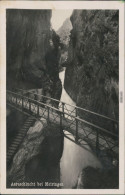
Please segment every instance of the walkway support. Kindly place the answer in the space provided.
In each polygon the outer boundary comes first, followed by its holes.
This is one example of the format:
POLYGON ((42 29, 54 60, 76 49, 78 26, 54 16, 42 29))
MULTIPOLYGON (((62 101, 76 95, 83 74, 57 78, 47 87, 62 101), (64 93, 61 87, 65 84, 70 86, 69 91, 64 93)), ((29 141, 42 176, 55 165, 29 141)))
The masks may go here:
POLYGON ((83 140, 90 144, 96 151, 108 149, 117 159, 118 157, 119 146, 118 139, 118 131, 119 133, 118 126, 118 121, 91 111, 75 106, 70 105, 65 103, 49 97, 43 96, 43 101, 38 101, 37 99, 37 95, 39 94, 35 94, 31 92, 24 91, 23 93, 19 91, 17 92, 7 91, 7 104, 21 111, 26 114, 30 115, 36 118, 36 119, 40 119, 41 117, 47 119, 48 123, 55 123, 59 125, 60 125, 60 129, 65 130, 72 134, 74 137, 73 141, 74 141, 74 139, 77 144, 82 145, 82 140, 83 140), (97 117, 99 122, 102 121, 106 123, 111 129, 108 129, 97 124, 97 122, 97 117), (46 104, 46 103, 48 99, 50 100, 51 104, 46 104), (90 120, 91 121, 86 120, 87 116, 90 120), (33 100, 30 95, 30 94, 32 94, 33 100), (96 119, 95 122, 91 119, 96 119), (112 129, 112 126, 116 128, 112 129))

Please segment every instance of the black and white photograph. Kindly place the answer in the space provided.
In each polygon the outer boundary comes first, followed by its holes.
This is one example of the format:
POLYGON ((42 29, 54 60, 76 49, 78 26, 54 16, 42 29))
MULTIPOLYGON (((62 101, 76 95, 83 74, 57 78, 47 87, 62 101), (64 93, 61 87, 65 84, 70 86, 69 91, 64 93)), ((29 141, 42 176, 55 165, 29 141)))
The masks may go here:
POLYGON ((5 140, 6 149, 5 154, 6 161, 5 188, 8 190, 20 190, 57 189, 67 189, 77 190, 77 189, 116 190, 120 189, 120 140, 121 134, 123 130, 120 126, 119 112, 119 108, 123 101, 123 91, 119 90, 120 72, 120 52, 119 48, 120 42, 120 13, 119 9, 88 9, 83 6, 81 8, 60 9, 34 8, 7 8, 5 13, 6 21, 6 104, 6 129, 4 129, 6 135, 5 140))

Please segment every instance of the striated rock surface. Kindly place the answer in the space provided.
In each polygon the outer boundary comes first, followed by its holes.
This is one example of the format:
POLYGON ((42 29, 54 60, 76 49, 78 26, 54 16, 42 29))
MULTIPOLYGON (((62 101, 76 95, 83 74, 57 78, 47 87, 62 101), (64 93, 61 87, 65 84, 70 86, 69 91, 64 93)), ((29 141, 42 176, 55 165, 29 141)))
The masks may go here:
POLYGON ((51 18, 51 10, 31 10, 11 9, 7 11, 7 88, 17 88, 15 87, 26 89, 35 89, 42 88, 45 95, 48 91, 51 96, 58 98, 56 99, 60 98, 61 92, 61 83, 59 77, 58 62, 60 57, 60 53, 58 48, 59 46, 59 38, 55 32, 51 28, 50 20, 51 18))
MULTIPOLYGON (((36 123, 31 127, 29 129, 26 136, 23 141, 18 151, 15 155, 12 162, 11 166, 7 172, 7 186, 10 187, 19 187, 17 186, 12 184, 14 183, 31 182, 35 182, 44 180, 46 175, 47 174, 49 169, 54 166, 58 169, 58 165, 63 151, 63 136, 62 132, 59 131, 59 126, 50 124, 50 126, 45 119, 41 119, 40 121, 36 121, 36 123), (45 168, 47 169, 45 173, 45 168)), ((51 175, 50 178, 48 179, 51 179, 51 175)))
POLYGON ((64 85, 65 89, 75 102, 79 106, 110 117, 113 118, 118 119, 118 90, 119 70, 118 72, 119 64, 118 36, 119 27, 118 23, 119 17, 119 12, 116 10, 75 10, 70 18, 72 23, 73 28, 71 32, 69 47, 68 53, 67 66, 64 85))
POLYGON ((44 135, 44 128, 47 124, 46 120, 42 119, 44 120, 38 121, 36 122, 33 127, 30 127, 25 138, 18 151, 15 155, 13 159, 12 165, 9 171, 8 172, 8 184, 10 187, 11 182, 21 182, 25 181, 25 166, 28 161, 38 154, 39 154, 40 150, 40 146, 43 141, 45 136, 44 135))

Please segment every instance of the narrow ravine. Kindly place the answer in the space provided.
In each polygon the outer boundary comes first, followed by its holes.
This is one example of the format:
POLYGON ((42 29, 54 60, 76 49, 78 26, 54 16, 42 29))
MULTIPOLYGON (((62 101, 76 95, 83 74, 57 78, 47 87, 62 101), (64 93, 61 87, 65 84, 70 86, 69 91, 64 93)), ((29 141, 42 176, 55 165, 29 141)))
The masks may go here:
MULTIPOLYGON (((76 104, 67 93, 65 89, 64 90, 64 86, 65 72, 65 67, 64 70, 59 73, 59 77, 61 81, 62 85, 62 92, 60 101, 64 102, 73 106, 77 105, 76 104)), ((71 107, 70 108, 71 110, 71 107)))
MULTIPOLYGON (((90 166, 96 168, 100 168, 101 166, 101 164, 97 158, 92 152, 90 148, 85 141, 85 148, 82 148, 78 145, 66 138, 64 138, 64 148, 62 157, 60 162, 61 178, 60 177, 62 184, 63 182, 64 186, 63 188, 73 188, 76 186, 78 178, 83 168, 90 166), (67 173, 68 171, 68 175, 67 173)), ((67 93, 64 88, 65 71, 65 67, 64 70, 59 73, 59 77, 62 83, 62 90, 61 101, 71 105, 73 106, 77 105, 76 104, 67 93)), ((69 109, 73 108, 69 106, 68 109, 69 109)), ((73 138, 73 136, 71 135, 69 136, 73 138)))

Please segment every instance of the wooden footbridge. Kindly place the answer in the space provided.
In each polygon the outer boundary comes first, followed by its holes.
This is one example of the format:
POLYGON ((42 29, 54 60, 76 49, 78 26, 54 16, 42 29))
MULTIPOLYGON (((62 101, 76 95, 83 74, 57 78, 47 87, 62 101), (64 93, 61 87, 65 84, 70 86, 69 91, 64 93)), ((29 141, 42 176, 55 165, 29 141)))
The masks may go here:
POLYGON ((7 93, 7 105, 8 105, 20 111, 37 119, 44 118, 49 122, 47 123, 54 123, 59 125, 61 130, 65 131, 65 136, 75 142, 81 146, 83 146, 86 142, 96 151, 107 151, 116 158, 118 159, 119 147, 119 138, 118 134, 119 130, 118 131, 119 126, 118 121, 91 111, 75 106, 70 105, 55 99, 34 93, 30 91, 22 90, 14 90, 13 92, 8 90, 7 93), (103 127, 101 126, 103 123, 103 127), (73 136, 69 136, 69 134, 71 135, 73 136))

